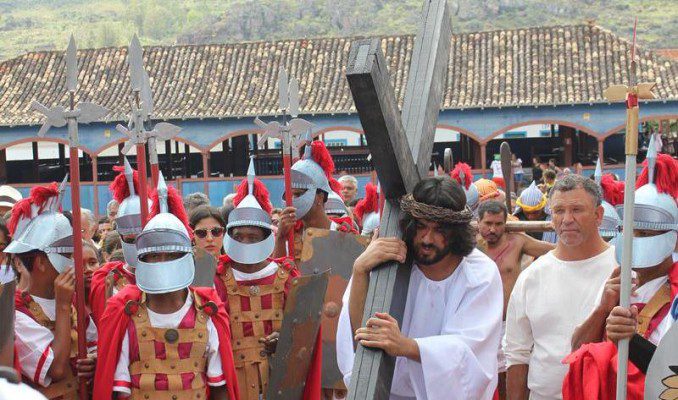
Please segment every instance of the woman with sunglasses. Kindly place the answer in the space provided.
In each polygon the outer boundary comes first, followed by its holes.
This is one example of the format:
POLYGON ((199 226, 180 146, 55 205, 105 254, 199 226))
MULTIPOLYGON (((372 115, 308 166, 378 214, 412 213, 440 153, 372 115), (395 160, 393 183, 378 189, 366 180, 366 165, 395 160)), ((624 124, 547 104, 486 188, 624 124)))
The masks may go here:
POLYGON ((225 227, 224 219, 218 209, 205 205, 197 207, 191 211, 189 218, 190 227, 194 230, 194 243, 195 247, 203 249, 218 259, 222 253, 223 245, 223 238, 225 227))

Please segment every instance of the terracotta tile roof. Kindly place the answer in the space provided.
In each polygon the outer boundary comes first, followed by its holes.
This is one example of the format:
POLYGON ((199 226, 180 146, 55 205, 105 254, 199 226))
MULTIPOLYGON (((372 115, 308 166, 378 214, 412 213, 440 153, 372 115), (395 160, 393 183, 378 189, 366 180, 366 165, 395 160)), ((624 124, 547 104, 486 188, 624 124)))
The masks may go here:
MULTIPOLYGON (((145 47, 145 64, 151 76, 155 99, 156 117, 161 119, 235 117, 277 114, 277 67, 283 63, 289 72, 300 78, 302 113, 343 113, 355 110, 344 75, 347 53, 354 38, 319 38, 247 43, 145 47)), ((627 83, 629 67, 629 42, 599 27, 586 24, 457 34, 453 36, 443 109, 602 102, 602 90, 612 83, 627 83)), ((32 100, 36 99, 49 105, 66 103, 62 52, 34 52, 0 63, 0 125, 22 125, 39 123, 39 115, 28 110, 32 100)), ((129 104, 129 85, 125 47, 79 50, 81 98, 97 102, 113 110, 106 120, 124 120, 129 104)), ((656 94, 663 99, 678 99, 678 62, 640 49, 639 81, 657 81, 656 94)), ((397 95, 402 101, 414 39, 414 35, 384 36, 382 42, 397 95)))

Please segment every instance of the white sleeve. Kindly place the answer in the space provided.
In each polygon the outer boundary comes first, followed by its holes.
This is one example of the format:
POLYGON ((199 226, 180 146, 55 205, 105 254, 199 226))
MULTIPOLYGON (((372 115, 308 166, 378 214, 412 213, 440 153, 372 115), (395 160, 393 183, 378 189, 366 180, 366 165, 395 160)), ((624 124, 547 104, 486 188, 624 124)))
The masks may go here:
POLYGON ((409 368, 416 368, 419 364, 423 378, 423 388, 413 379, 416 394, 424 392, 429 400, 466 399, 492 399, 497 382, 497 353, 499 346, 502 326, 503 290, 500 276, 496 266, 491 279, 469 290, 456 310, 445 310, 446 318, 440 335, 415 339, 419 348, 421 364, 407 359, 409 368))
POLYGON ((352 279, 350 279, 346 290, 342 298, 342 307, 340 313, 337 330, 336 343, 336 350, 338 367, 344 378, 344 382, 347 388, 349 386, 354 359, 354 349, 352 329, 350 321, 349 308, 350 289, 352 284, 352 279))
POLYGON ((526 313, 526 303, 525 299, 526 295, 525 279, 527 275, 524 271, 519 277, 512 291, 509 301, 506 318, 506 328, 505 335, 503 339, 503 346, 507 363, 507 367, 523 364, 529 365, 529 363, 534 342, 531 325, 526 313))
POLYGON ((52 332, 39 324, 27 315, 17 311, 15 321, 15 342, 18 359, 22 368, 22 374, 28 378, 31 382, 46 387, 51 384, 51 379, 47 374, 54 359, 54 353, 51 346, 54 337, 52 332))
POLYGON ((123 393, 127 395, 131 395, 131 377, 129 371, 129 334, 126 330, 121 346, 120 354, 113 379, 113 391, 123 393))
POLYGON ((209 386, 221 386, 226 384, 225 376, 223 371, 221 358, 219 350, 220 341, 219 340, 218 333, 210 317, 206 325, 208 333, 208 341, 206 350, 207 364, 207 370, 206 374, 207 378, 207 382, 209 386))
POLYGON ((86 344, 88 353, 96 353, 97 349, 98 335, 97 327, 92 318, 88 317, 89 319, 86 332, 87 343, 86 344))

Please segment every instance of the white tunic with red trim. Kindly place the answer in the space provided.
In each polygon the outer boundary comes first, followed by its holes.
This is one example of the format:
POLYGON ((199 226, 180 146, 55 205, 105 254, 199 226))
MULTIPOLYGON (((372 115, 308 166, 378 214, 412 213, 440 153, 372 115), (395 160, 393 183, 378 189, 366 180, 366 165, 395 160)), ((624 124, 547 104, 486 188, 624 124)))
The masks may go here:
MULTIPOLYGON (((17 310, 15 324, 15 342, 18 359, 22 368, 22 374, 36 384, 46 387, 51 384, 51 379, 47 373, 54 359, 54 353, 51 346, 55 335, 47 328, 39 324, 30 316, 21 311, 17 310)), ((56 299, 46 299, 35 296, 30 297, 40 306, 44 313, 51 321, 55 321, 56 315, 56 299)), ((96 352, 97 336, 96 326, 90 317, 86 332, 88 352, 96 352)))
MULTIPOLYGON (((129 370, 130 363, 139 360, 139 354, 137 338, 133 320, 131 320, 122 344, 120 355, 114 376, 113 391, 127 396, 131 394, 131 387, 139 388, 139 376, 131 376, 129 370)), ((158 314, 147 308, 149 320, 152 327, 165 329, 190 328, 195 326, 196 310, 193 306, 193 296, 187 294, 185 303, 178 311, 168 314, 158 314)), ((219 339, 216 328, 209 317, 206 324, 208 336, 205 356, 207 360, 206 381, 209 386, 221 386, 226 384, 219 352, 219 339)), ((156 342, 156 358, 163 359, 164 349, 164 344, 156 342)), ((156 390, 167 390, 167 382, 163 383, 159 380, 155 380, 156 390)), ((194 376, 189 376, 184 381, 185 389, 189 389, 194 376)), ((184 357, 188 357, 190 353, 189 346, 182 350, 180 345, 180 352, 185 351, 184 357)))

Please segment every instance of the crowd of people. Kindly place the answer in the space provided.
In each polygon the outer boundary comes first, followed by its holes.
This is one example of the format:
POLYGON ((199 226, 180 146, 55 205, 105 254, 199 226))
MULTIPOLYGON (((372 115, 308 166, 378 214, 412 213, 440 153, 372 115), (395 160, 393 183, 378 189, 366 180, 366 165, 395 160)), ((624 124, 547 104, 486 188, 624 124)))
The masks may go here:
MULTIPOLYGON (((322 141, 314 141, 292 167, 291 184, 294 205, 274 209, 266 186, 256 178, 253 164, 235 192, 215 208, 203 192, 182 196, 160 176, 148 199, 140 199, 138 175, 125 160, 110 188, 113 198, 99 220, 91 210, 81 209, 86 298, 88 358, 78 359, 74 288, 72 213, 62 210, 64 185, 35 186, 26 198, 9 186, 0 186, 0 283, 16 283, 13 358, 0 358, 0 363, 19 372, 21 386, 0 379, 0 395, 33 389, 24 398, 72 399, 83 389, 92 399, 157 398, 261 399, 266 396, 270 375, 270 357, 276 351, 289 291, 299 275, 305 228, 319 228, 366 236, 370 243, 352 265, 352 277, 343 296, 336 337, 337 366, 350 386, 356 345, 380 349, 396 359, 390 399, 614 399, 616 342, 631 338, 658 344, 678 316, 670 311, 678 293, 678 268, 674 262, 678 227, 678 161, 666 155, 649 155, 635 188, 633 250, 634 289, 631 308, 619 307, 621 220, 617 208, 623 204, 624 183, 597 168, 594 176, 583 176, 580 165, 572 171, 535 159, 529 183, 519 158, 512 160, 515 193, 506 192, 504 178, 495 164, 493 179, 475 178, 469 165, 458 163, 450 174, 423 179, 400 201, 402 238, 384 237, 378 233, 383 203, 378 185, 368 183, 360 199, 358 179, 346 174, 335 180, 334 164, 322 141), (412 265, 403 319, 399 321, 384 311, 363 319, 372 269, 388 261, 412 265), (212 287, 193 287, 196 247, 213 256, 217 263, 212 287), (553 228, 524 232, 510 227, 514 221, 542 221, 553 228), (149 221, 141 221, 142 201, 148 202, 149 221)), ((304 399, 342 399, 347 391, 322 387, 321 331, 305 353, 310 365, 301 375, 304 399)), ((642 398, 644 370, 630 363, 628 398, 642 398)))

